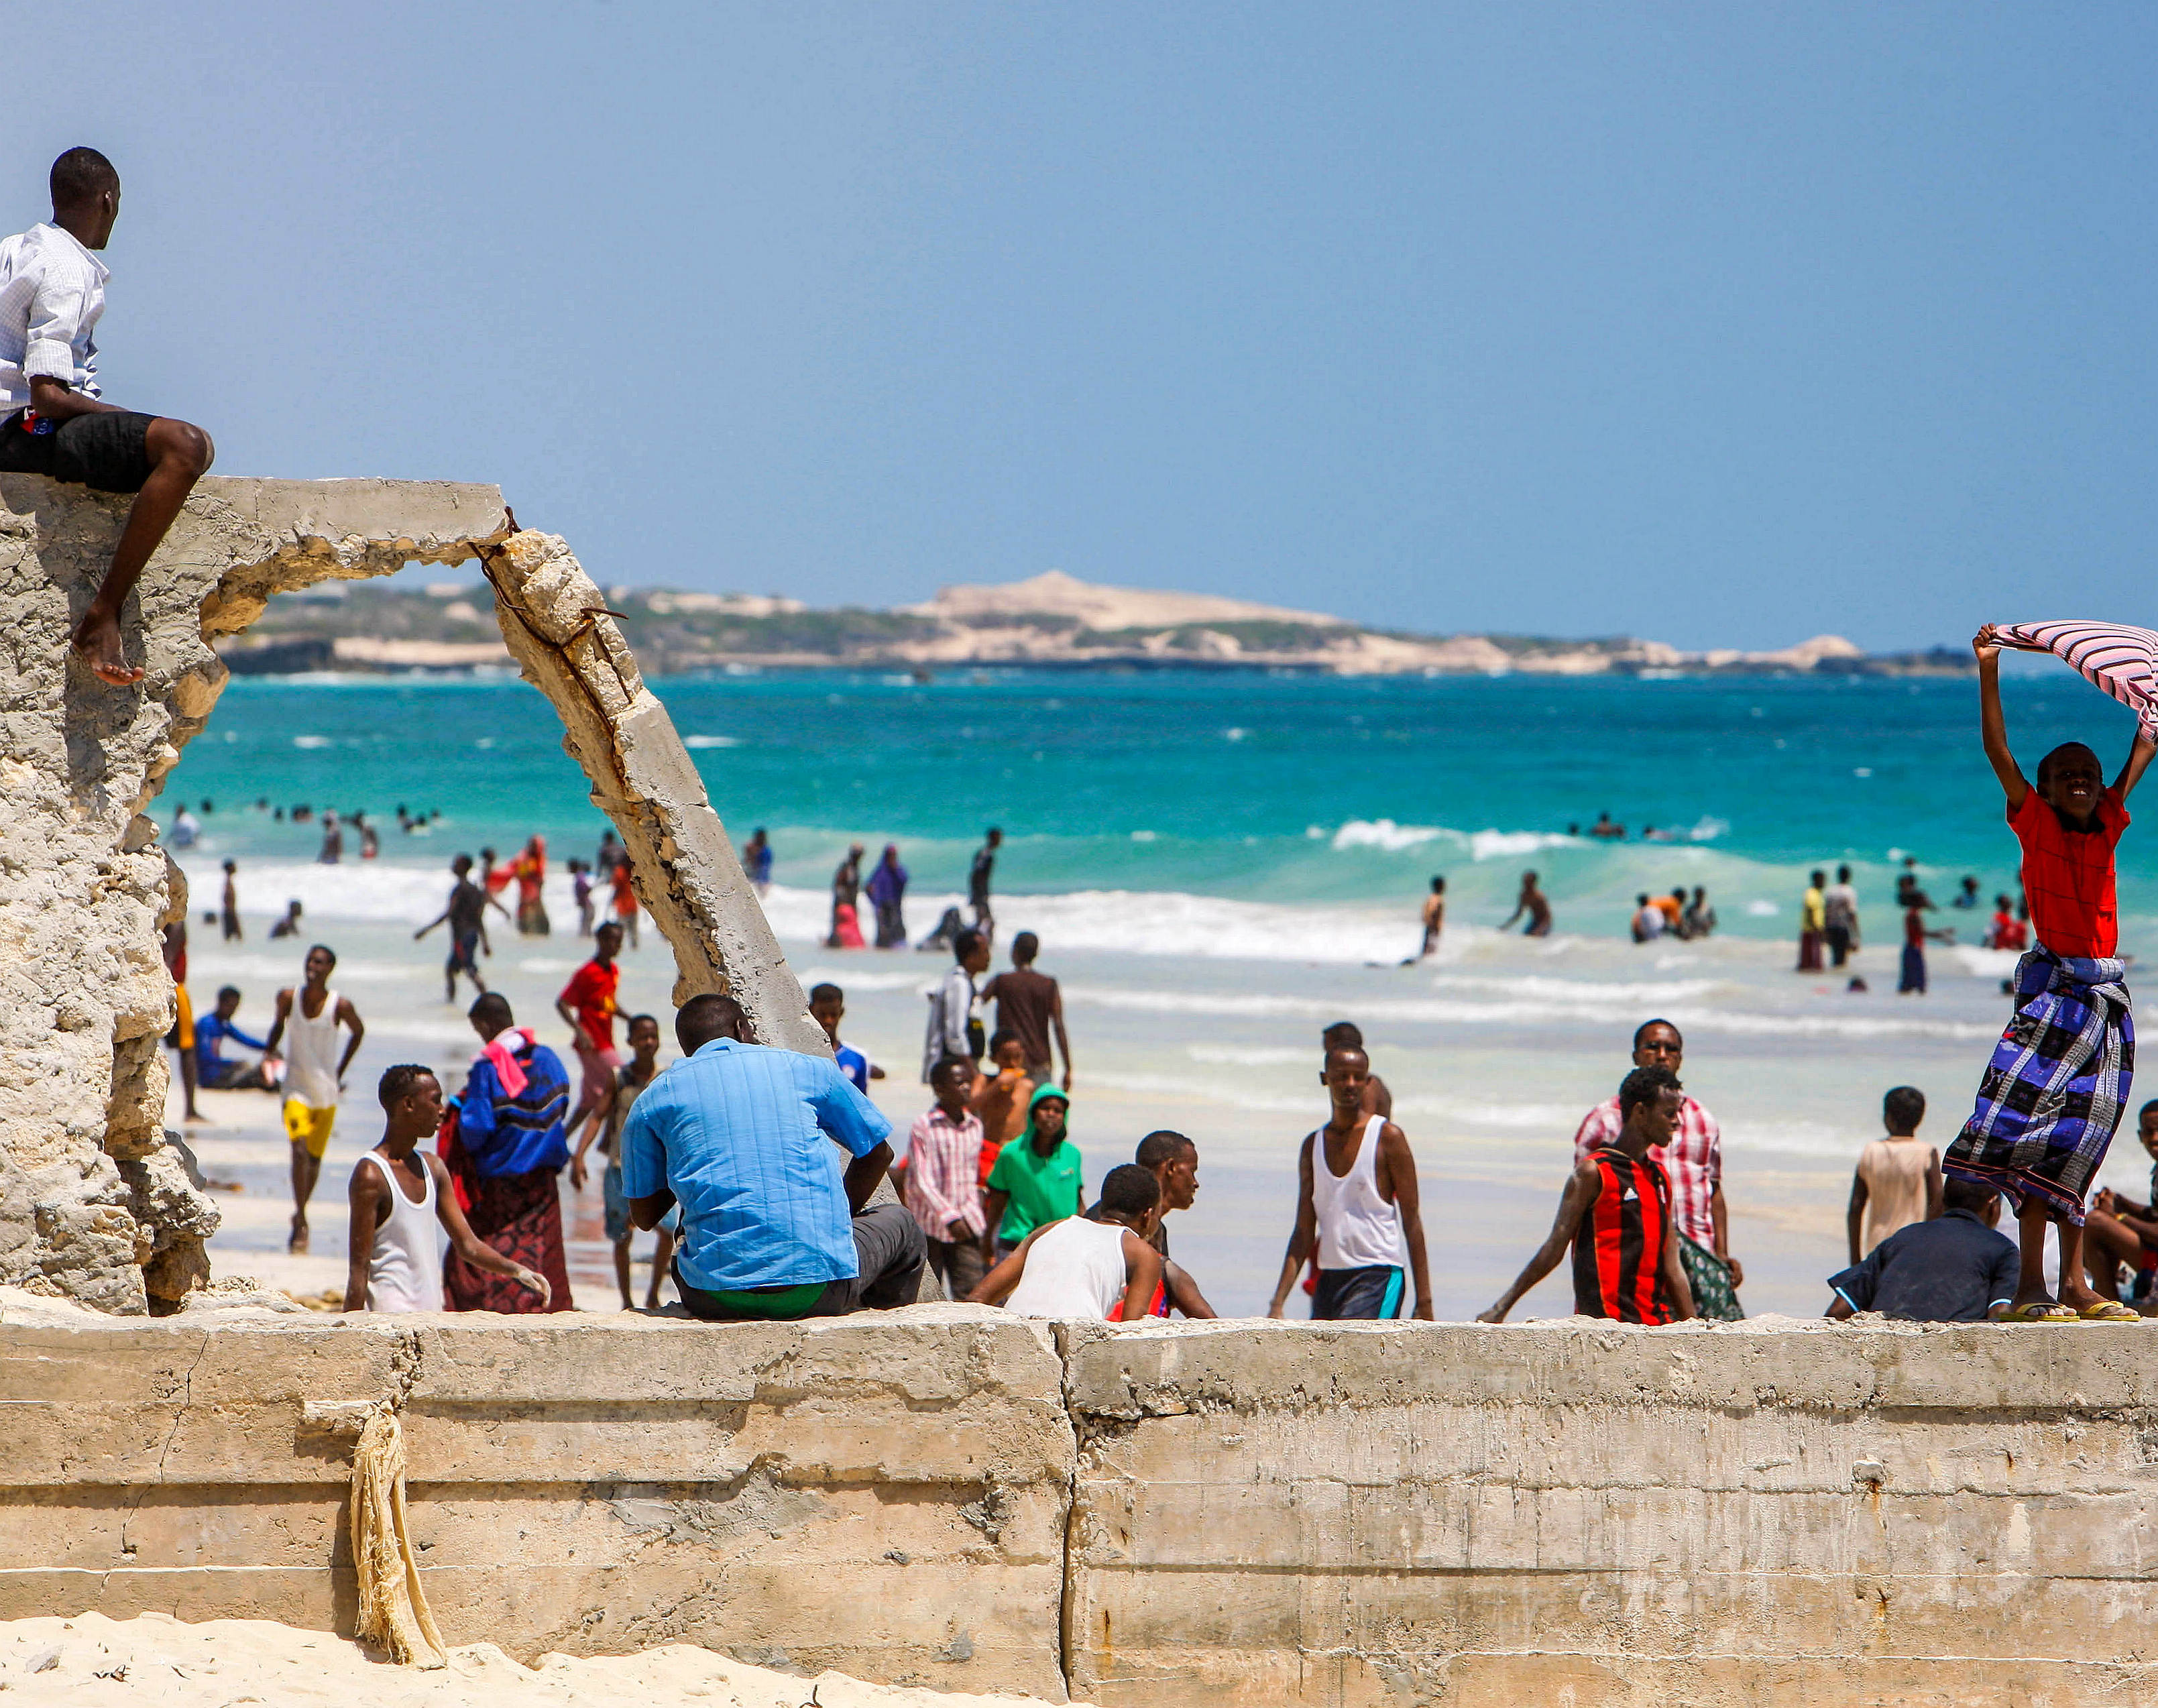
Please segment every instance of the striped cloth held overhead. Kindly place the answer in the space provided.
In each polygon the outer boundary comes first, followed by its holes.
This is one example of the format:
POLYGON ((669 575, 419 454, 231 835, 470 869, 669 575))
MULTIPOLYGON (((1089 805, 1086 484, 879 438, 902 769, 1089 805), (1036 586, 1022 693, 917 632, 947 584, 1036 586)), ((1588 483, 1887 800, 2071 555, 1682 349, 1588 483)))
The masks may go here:
POLYGON ((2016 649, 2051 653, 2064 659, 2114 699, 2136 712, 2145 731, 2158 738, 2158 632, 2145 628, 2084 621, 2053 621, 1998 626, 1995 632, 2001 643, 2016 649))

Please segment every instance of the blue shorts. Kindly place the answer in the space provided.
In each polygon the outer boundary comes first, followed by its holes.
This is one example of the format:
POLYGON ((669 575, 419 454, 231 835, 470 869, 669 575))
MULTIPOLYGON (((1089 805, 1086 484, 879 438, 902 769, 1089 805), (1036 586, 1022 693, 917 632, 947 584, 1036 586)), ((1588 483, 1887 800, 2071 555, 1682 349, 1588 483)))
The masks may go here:
POLYGON ((450 951, 445 969, 452 974, 461 972, 478 975, 477 953, 480 934, 476 931, 452 932, 450 951))
MULTIPOLYGON (((603 1196, 606 1235, 611 1242, 619 1244, 631 1238, 636 1231, 629 1214, 628 1200, 623 1189, 623 1170, 612 1164, 603 1171, 603 1196)), ((681 1225, 681 1207, 678 1201, 661 1221, 658 1231, 679 1236, 681 1225)))
POLYGON ((1350 1269, 1319 1269, 1312 1314, 1313 1320, 1392 1319, 1400 1317, 1404 1297, 1403 1271, 1397 1266, 1375 1266, 1350 1269))

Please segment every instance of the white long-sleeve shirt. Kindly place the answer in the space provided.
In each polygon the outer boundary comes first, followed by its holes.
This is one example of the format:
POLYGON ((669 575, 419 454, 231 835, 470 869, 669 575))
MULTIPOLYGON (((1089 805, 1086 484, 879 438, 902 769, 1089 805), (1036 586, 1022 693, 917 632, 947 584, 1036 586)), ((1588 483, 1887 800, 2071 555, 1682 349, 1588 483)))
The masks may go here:
POLYGON ((0 242, 0 412, 18 410, 30 403, 31 380, 39 377, 55 379, 85 397, 99 398, 94 329, 104 310, 109 269, 65 230, 41 222, 0 242))

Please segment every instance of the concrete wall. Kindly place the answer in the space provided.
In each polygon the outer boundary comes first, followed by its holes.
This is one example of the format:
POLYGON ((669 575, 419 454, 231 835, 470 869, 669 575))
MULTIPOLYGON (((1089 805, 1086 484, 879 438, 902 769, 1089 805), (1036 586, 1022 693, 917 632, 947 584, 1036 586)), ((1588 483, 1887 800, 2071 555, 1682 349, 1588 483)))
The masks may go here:
POLYGON ((1774 1323, 1654 1332, 1585 1324, 1328 1328, 1260 1324, 1047 1329, 975 1307, 937 1306, 848 1322, 716 1329, 658 1319, 329 1319, 201 1310, 157 1322, 0 1310, 0 1616, 166 1609, 184 1618, 254 1615, 348 1630, 351 1593, 342 1519, 349 1442, 307 1427, 306 1403, 402 1396, 428 1592, 451 1641, 494 1640, 515 1653, 614 1653, 685 1638, 751 1659, 942 1687, 1163 1705, 2142 1702, 2155 1690, 2158 1348, 2140 1328, 1832 1329, 1774 1323))

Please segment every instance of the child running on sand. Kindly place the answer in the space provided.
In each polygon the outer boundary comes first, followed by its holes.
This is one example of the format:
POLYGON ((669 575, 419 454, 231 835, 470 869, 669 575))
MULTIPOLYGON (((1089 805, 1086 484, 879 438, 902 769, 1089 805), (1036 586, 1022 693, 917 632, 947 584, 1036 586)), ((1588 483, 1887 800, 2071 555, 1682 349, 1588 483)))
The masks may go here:
POLYGON ((2124 803, 2158 749, 2140 725, 2124 766, 2107 787, 2097 755, 2080 742, 2057 746, 2039 762, 2035 787, 2026 780, 2008 746, 1998 684, 1999 633, 1987 623, 1972 641, 1979 664, 1983 746, 2005 794, 2008 822, 2020 842, 2036 945, 2019 962, 2015 983, 2017 1007, 1984 1074, 1975 1110, 1943 1159, 1946 1174, 2005 1192, 2017 1204, 2021 1272, 2006 1318, 2017 1321, 2139 1321, 2134 1310, 2093 1290, 2083 1278, 2084 1195, 2107 1152, 2130 1093, 2134 1061, 2130 1003, 2117 951, 2114 848, 2130 821, 2124 803), (2042 1241, 2048 1221, 2058 1226, 2061 1298, 2056 1302, 2045 1286, 2042 1241))

